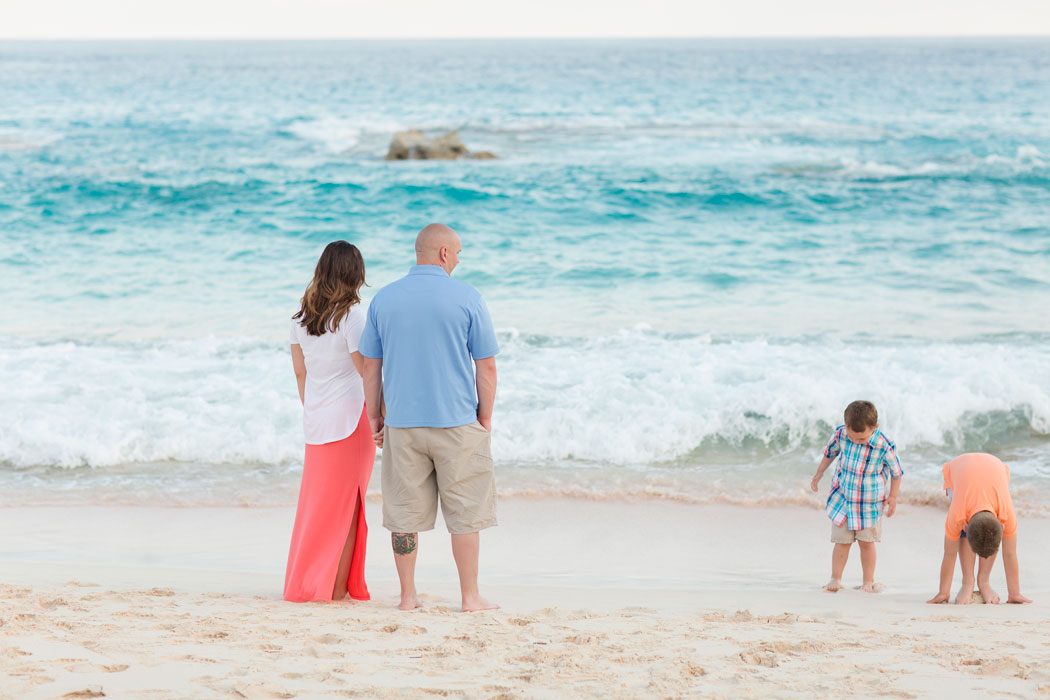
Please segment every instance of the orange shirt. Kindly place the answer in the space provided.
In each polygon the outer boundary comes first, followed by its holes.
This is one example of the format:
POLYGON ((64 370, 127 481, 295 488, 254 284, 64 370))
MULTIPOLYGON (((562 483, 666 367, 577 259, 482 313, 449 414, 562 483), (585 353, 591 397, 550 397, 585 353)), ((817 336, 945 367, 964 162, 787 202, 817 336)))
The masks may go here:
POLYGON ((1009 482, 1009 468, 993 455, 980 453, 967 453, 943 465, 944 489, 952 489, 953 495, 946 521, 946 536, 952 540, 957 540, 971 517, 978 512, 985 510, 992 512, 1003 525, 1003 538, 1015 537, 1017 530, 1017 520, 1008 488, 1009 482))

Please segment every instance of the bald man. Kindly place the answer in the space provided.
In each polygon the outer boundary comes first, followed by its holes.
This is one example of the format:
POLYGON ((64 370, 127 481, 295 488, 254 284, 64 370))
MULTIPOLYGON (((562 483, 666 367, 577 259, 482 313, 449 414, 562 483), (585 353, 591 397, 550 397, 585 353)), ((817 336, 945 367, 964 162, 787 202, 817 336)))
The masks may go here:
POLYGON ((480 596, 477 580, 481 530, 496 525, 496 490, 489 442, 497 379, 495 357, 499 350, 489 313, 477 289, 450 278, 461 253, 460 237, 453 229, 441 224, 429 224, 418 233, 415 246, 417 260, 408 275, 380 290, 371 303, 358 350, 364 358, 365 398, 374 439, 382 449, 383 526, 392 532, 392 545, 401 586, 400 609, 407 610, 421 606, 414 583, 419 532, 434 529, 439 502, 452 542, 452 548, 460 579, 463 612, 497 608, 480 596))

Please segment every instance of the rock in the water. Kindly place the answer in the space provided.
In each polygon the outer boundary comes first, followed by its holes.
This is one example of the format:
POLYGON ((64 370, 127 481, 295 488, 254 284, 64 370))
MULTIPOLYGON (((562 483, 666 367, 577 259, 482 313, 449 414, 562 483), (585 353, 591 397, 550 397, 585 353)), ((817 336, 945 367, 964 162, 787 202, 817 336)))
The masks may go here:
POLYGON ((489 152, 481 152, 471 155, 459 137, 458 131, 452 131, 437 137, 428 137, 420 130, 412 130, 396 133, 392 140, 385 160, 431 159, 454 159, 462 157, 470 157, 487 159, 497 157, 489 152))

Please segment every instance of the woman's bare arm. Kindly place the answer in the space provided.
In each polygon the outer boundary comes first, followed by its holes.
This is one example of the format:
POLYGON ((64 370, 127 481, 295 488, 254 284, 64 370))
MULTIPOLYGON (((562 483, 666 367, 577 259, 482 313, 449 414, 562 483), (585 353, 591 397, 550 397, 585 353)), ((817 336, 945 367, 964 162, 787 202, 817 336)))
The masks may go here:
POLYGON ((307 374, 303 352, 299 344, 292 344, 291 349, 293 368, 296 377, 301 403, 305 404, 305 383, 307 374))

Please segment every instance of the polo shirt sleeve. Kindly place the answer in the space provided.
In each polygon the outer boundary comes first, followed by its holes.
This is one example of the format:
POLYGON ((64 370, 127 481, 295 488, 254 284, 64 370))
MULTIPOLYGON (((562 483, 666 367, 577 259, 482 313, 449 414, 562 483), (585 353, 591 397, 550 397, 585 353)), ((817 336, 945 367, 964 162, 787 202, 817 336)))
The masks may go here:
POLYGON ((468 350, 473 359, 478 360, 495 356, 500 351, 489 313, 483 300, 479 295, 470 308, 470 327, 468 333, 467 344, 468 350))
POLYGON ((839 455, 840 449, 840 436, 843 428, 839 427, 835 432, 824 451, 824 458, 833 459, 839 455))
POLYGON ((364 321, 363 328, 358 343, 357 350, 363 356, 372 359, 381 359, 383 355, 382 341, 378 330, 376 316, 376 305, 374 300, 369 307, 367 315, 364 321))

